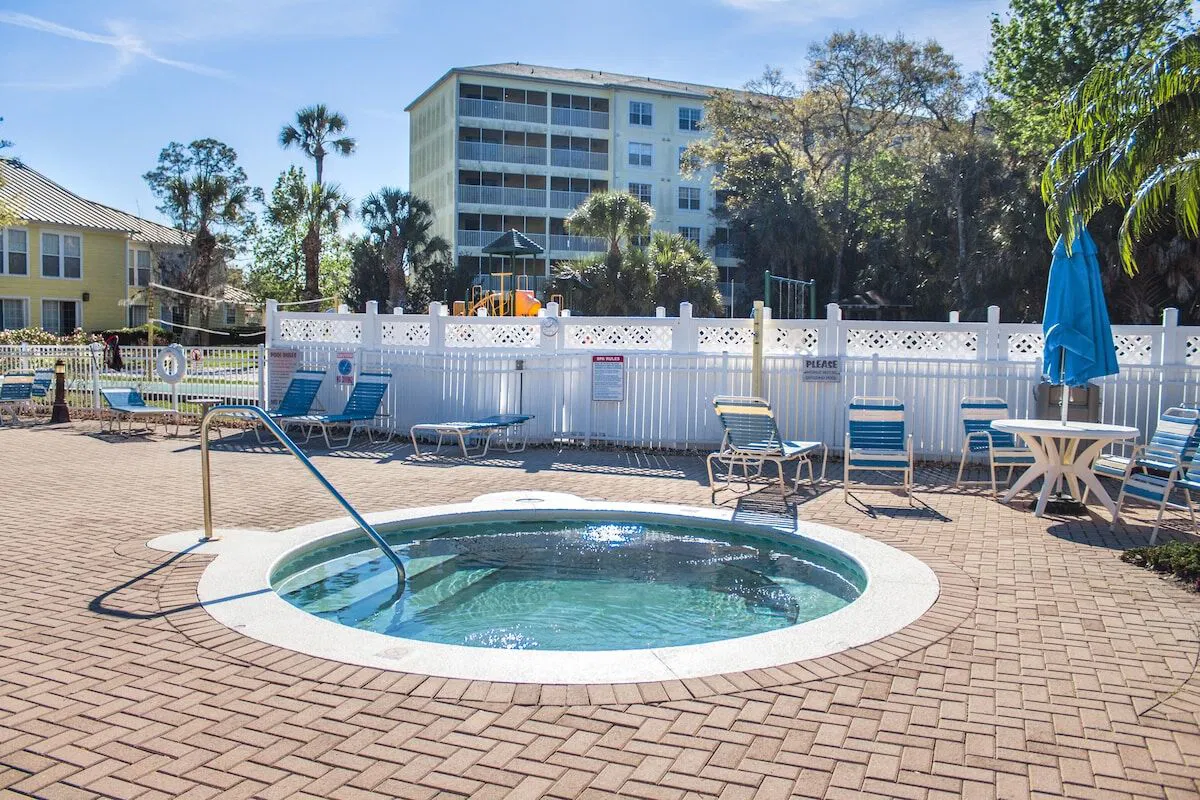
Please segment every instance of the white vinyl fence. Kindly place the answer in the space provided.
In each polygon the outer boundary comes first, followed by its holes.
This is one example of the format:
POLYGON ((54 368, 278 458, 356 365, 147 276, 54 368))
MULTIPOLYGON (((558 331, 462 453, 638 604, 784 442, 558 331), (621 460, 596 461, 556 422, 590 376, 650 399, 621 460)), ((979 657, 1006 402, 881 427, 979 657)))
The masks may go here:
MULTIPOLYGON (((379 427, 403 435, 414 423, 471 419, 498 413, 533 414, 529 439, 536 442, 610 443, 646 448, 709 448, 722 436, 710 402, 715 395, 751 393, 753 324, 750 320, 694 319, 685 303, 677 317, 615 318, 558 316, 553 304, 538 318, 452 317, 437 303, 424 315, 379 315, 371 303, 366 314, 282 312, 268 303, 266 347, 188 348, 188 375, 174 390, 155 375, 154 362, 160 348, 122 347, 123 370, 111 370, 86 347, 0 346, 0 371, 52 367, 60 357, 67 366, 68 403, 75 408, 96 408, 101 386, 135 386, 154 404, 194 411, 193 399, 210 396, 238 403, 268 403, 286 388, 286 370, 271 384, 272 365, 315 365, 329 370, 317 402, 320 409, 340 411, 358 372, 383 366, 393 373, 379 427), (593 399, 593 357, 623 356, 623 389, 620 400, 593 399), (349 372, 339 380, 337 365, 345 360, 349 372)), ((829 306, 825 320, 766 321, 762 389, 775 408, 785 438, 825 441, 836 452, 843 446, 846 406, 854 394, 893 394, 906 403, 918 453, 929 460, 956 457, 963 441, 957 403, 967 395, 997 395, 1009 401, 1014 417, 1034 414, 1033 388, 1041 379, 1041 325, 1001 324, 997 307, 989 310, 989 322, 877 322, 843 321, 836 306, 829 306), (832 383, 804 381, 804 358, 839 358, 843 380, 832 383)), ((1168 309, 1160 326, 1118 326, 1113 330, 1122 372, 1102 381, 1102 420, 1152 430, 1160 410, 1172 404, 1200 405, 1200 328, 1178 326, 1176 310, 1168 309)))
MULTIPOLYGON (((708 448, 722 437, 710 401, 719 394, 750 394, 753 327, 751 320, 692 319, 689 304, 681 304, 679 317, 613 318, 559 316, 553 304, 538 318, 452 317, 437 303, 424 315, 379 315, 371 304, 365 314, 283 313, 269 303, 267 348, 300 363, 330 367, 345 359, 352 372, 383 366, 393 373, 381 427, 402 434, 414 423, 470 419, 497 413, 532 413, 531 441, 603 442, 647 448, 708 448), (621 400, 593 399, 593 356, 623 355, 624 386, 621 400)), ((957 404, 967 395, 997 395, 1009 401, 1014 417, 1034 414, 1033 387, 1041 380, 1041 325, 1001 324, 998 308, 989 309, 989 322, 885 322, 844 321, 833 304, 823 320, 767 321, 762 390, 774 405, 785 438, 823 440, 835 450, 842 449, 846 405, 855 394, 896 395, 907 405, 918 455, 933 459, 957 456, 963 439, 957 404), (844 379, 834 384, 804 381, 804 358, 839 358, 844 379)), ((1161 409, 1173 404, 1200 404, 1200 328, 1179 327, 1175 309, 1169 309, 1158 326, 1116 326, 1114 333, 1122 373, 1102 381, 1102 419, 1151 431, 1161 409)), ((325 409, 340 409, 350 388, 330 378, 324 384, 320 401, 325 409)))

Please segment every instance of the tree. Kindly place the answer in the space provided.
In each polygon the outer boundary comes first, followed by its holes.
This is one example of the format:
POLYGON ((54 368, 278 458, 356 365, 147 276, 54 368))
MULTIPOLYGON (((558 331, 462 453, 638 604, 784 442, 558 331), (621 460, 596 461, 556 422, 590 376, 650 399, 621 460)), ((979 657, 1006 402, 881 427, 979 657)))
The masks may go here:
POLYGON ((389 293, 388 276, 381 245, 374 239, 365 236, 352 239, 349 245, 351 262, 347 293, 347 302, 351 309, 360 312, 364 311, 366 302, 373 301, 386 303, 389 293))
POLYGON ((348 156, 354 152, 356 145, 355 138, 343 135, 348 125, 346 117, 340 113, 330 111, 323 103, 299 109, 295 123, 284 125, 279 136, 280 145, 285 148, 296 146, 314 160, 316 184, 323 184, 323 168, 325 156, 332 153, 348 156))
POLYGON ((722 313, 723 305, 717 286, 718 273, 715 264, 695 242, 678 234, 656 231, 652 234, 649 246, 645 251, 634 251, 646 259, 654 279, 653 304, 670 310, 677 309, 680 303, 685 301, 692 304, 694 317, 715 317, 722 313))
POLYGON ((606 191, 593 193, 569 215, 566 221, 566 228, 575 234, 603 238, 608 242, 608 258, 615 263, 621 261, 622 245, 632 238, 647 235, 653 216, 653 208, 627 192, 606 191))
POLYGON ((323 103, 299 109, 294 124, 285 125, 280 131, 279 142, 284 149, 296 146, 315 161, 315 183, 310 190, 306 236, 302 246, 305 259, 305 299, 314 300, 319 298, 321 239, 322 227, 326 224, 325 214, 335 212, 345 200, 340 191, 326 185, 323 179, 324 158, 331 152, 347 156, 353 153, 357 142, 351 137, 342 135, 348 126, 345 116, 337 112, 331 112, 323 103))
MULTIPOLYGON (((241 249, 252 217, 248 211, 251 191, 233 148, 214 139, 207 138, 194 141, 186 146, 174 141, 160 152, 158 166, 143 176, 153 193, 160 201, 158 208, 188 240, 190 246, 182 252, 158 254, 160 271, 169 275, 173 285, 191 294, 210 295, 214 289, 222 285, 225 258, 241 249)), ((181 294, 179 303, 189 314, 195 298, 181 294)))
MULTIPOLYGON (((270 196, 265 199, 261 221, 250 240, 252 261, 247 274, 247 287, 258 300, 275 299, 285 303, 301 299, 306 278, 303 247, 308 229, 309 207, 314 198, 314 186, 308 183, 303 168, 293 166, 279 175, 270 196)), ((327 205, 322 214, 320 297, 345 297, 350 268, 349 245, 339 233, 340 221, 349 213, 349 202, 343 199, 330 203, 336 193, 336 187, 327 187, 322 195, 327 205)))
POLYGON ((1042 189, 1047 205, 1047 228, 1052 237, 1062 232, 1070 243, 1075 234, 1075 218, 1086 222, 1112 202, 1127 206, 1118 233, 1120 259, 1130 275, 1137 269, 1133 242, 1156 228, 1168 214, 1182 233, 1193 239, 1200 235, 1200 154, 1197 150, 1195 132, 1200 124, 1200 34, 1190 34, 1170 44, 1156 58, 1133 65, 1098 65, 1068 96, 1065 106, 1068 138, 1051 159, 1043 175, 1042 189))
MULTIPOLYGON (((17 220, 16 211, 11 203, 0 197, 0 228, 15 224, 17 220)), ((5 184, 4 171, 4 162, 0 158, 0 194, 3 194, 3 189, 5 184)), ((0 151, 12 147, 11 141, 0 138, 0 151)), ((3 117, 0 117, 0 123, 3 123, 3 117)))
POLYGON ((409 192, 385 186, 379 192, 369 195, 361 204, 360 215, 369 235, 382 254, 388 281, 388 310, 408 307, 408 273, 417 264, 449 249, 448 243, 431 233, 434 220, 432 206, 426 201, 409 192))
POLYGON ((1190 24, 1190 0, 1011 0, 1006 16, 994 15, 991 21, 991 51, 986 71, 987 82, 993 93, 989 112, 1001 143, 1021 157, 1043 161, 1066 137, 1068 121, 1062 113, 1060 100, 1098 64, 1119 64, 1143 58, 1190 24))

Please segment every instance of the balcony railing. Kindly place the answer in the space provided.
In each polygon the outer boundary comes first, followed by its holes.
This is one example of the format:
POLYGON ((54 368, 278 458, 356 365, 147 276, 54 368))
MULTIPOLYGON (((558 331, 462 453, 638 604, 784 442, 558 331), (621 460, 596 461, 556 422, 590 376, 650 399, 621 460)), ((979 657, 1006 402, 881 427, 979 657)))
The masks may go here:
POLYGON ((608 154, 574 150, 556 149, 551 148, 550 152, 551 166, 598 170, 608 170, 608 154))
POLYGON ((724 243, 715 245, 715 258, 737 258, 738 254, 736 246, 729 243, 724 243))
POLYGON ((458 202, 469 204, 483 204, 509 206, 519 206, 545 208, 547 203, 546 196, 546 190, 492 186, 466 185, 458 185, 458 202))
POLYGON ((458 155, 460 159, 520 164, 546 165, 546 148, 467 141, 458 141, 458 155))
POLYGON ((609 114, 605 112, 599 112, 559 107, 551 107, 551 123, 557 125, 603 129, 609 129, 609 114))
MULTIPOLYGON (((484 247, 502 235, 503 231, 493 230, 458 230, 456 240, 457 246, 468 247, 484 247)), ((546 234, 534 233, 524 233, 523 235, 544 249, 547 247, 546 234)))
POLYGON ((586 201, 590 194, 589 192, 564 191, 560 190, 550 190, 550 207, 560 209, 574 209, 586 201))
POLYGON ((549 238, 551 251, 566 252, 604 252, 607 248, 607 242, 601 238, 593 237, 562 235, 551 234, 549 238))
POLYGON ((480 118, 541 123, 545 123, 547 119, 547 108, 543 105, 538 105, 471 98, 459 98, 458 107, 460 116, 480 118))

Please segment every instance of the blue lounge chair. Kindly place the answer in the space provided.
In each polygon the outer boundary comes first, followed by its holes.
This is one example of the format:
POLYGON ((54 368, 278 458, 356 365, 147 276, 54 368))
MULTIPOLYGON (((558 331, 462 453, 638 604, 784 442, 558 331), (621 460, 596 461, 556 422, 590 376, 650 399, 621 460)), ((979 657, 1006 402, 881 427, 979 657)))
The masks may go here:
POLYGON ((34 373, 30 371, 10 371, 4 375, 0 384, 0 424, 3 424, 3 415, 7 411, 13 425, 20 425, 19 412, 28 409, 31 403, 34 373))
POLYGON ((498 414, 471 421, 416 424, 410 428, 410 435, 416 456, 428 455, 419 450, 418 435, 437 436, 437 443, 433 454, 439 454, 446 439, 457 440, 464 458, 486 456, 494 436, 503 435, 505 452, 512 453, 525 451, 527 441, 526 423, 533 419, 533 415, 513 414, 498 414), (523 434, 520 438, 514 435, 518 430, 523 434))
POLYGON ((997 483, 996 474, 998 469, 1007 469, 1006 483, 1010 483, 1016 468, 1033 466, 1035 460, 1031 450, 1018 441, 1014 434, 995 430, 991 422, 1009 418, 1008 404, 1002 399, 994 397, 967 397, 962 400, 960 405, 964 434, 962 454, 955 486, 990 484, 993 495, 997 495, 997 483), (968 456, 985 453, 988 457, 991 481, 963 481, 962 477, 968 456))
POLYGON ((848 415, 848 427, 846 436, 843 486, 845 502, 849 503, 853 472, 900 472, 902 484, 910 506, 912 502, 913 464, 913 440, 906 427, 905 407, 897 398, 857 396, 851 400, 848 415))
POLYGON ((34 370, 34 376, 32 388, 32 397, 47 403, 52 401, 52 389, 54 374, 53 368, 39 368, 34 370))
POLYGON ((369 424, 379 415, 381 405, 391 379, 390 371, 361 372, 342 412, 337 414, 308 414, 281 418, 281 424, 286 432, 288 427, 296 426, 306 430, 305 444, 311 439, 316 429, 320 429, 328 448, 335 449, 329 437, 330 428, 345 426, 349 429, 345 443, 341 447, 348 447, 356 430, 361 428, 367 431, 369 440, 374 441, 369 424))
MULTIPOLYGON (((283 396, 277 406, 267 412, 269 416, 275 419, 293 418, 309 415, 326 373, 325 369, 309 368, 300 368, 295 371, 283 396)), ((255 422, 255 433, 259 443, 263 442, 262 433, 262 424, 255 422)))
POLYGON ((761 474, 763 465, 768 462, 776 464, 781 497, 787 497, 787 484, 784 474, 785 463, 796 462, 796 470, 793 482, 793 491, 797 491, 803 467, 807 467, 810 482, 817 483, 813 459, 819 451, 822 461, 821 480, 824 480, 827 455, 827 448, 822 442, 795 441, 783 440, 768 402, 763 398, 718 396, 712 402, 725 433, 721 448, 706 458, 712 503, 721 489, 731 489, 735 472, 740 468, 748 492, 750 488, 751 470, 756 476, 761 474), (723 465, 725 474, 724 486, 718 486, 714 466, 717 462, 723 465))
POLYGON ((107 410, 101 420, 101 429, 103 433, 103 422, 106 417, 109 421, 109 432, 122 433, 121 422, 126 420, 129 425, 124 435, 131 435, 133 431, 132 425, 135 418, 147 421, 147 431, 151 423, 161 420, 166 427, 165 417, 173 415, 175 423, 175 435, 179 436, 180 414, 173 409, 149 406, 137 389, 126 387, 110 387, 99 389, 107 410))

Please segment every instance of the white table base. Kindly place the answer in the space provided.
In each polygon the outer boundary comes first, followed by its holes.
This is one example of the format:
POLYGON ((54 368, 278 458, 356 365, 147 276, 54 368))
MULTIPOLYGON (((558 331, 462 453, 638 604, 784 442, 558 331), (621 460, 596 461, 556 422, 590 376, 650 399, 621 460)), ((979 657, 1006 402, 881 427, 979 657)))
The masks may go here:
POLYGON ((1017 493, 1041 476, 1044 480, 1034 512, 1037 517, 1043 517, 1048 499, 1061 478, 1065 481, 1070 492, 1076 498, 1082 497, 1079 490, 1080 482, 1087 488, 1115 518, 1116 505, 1092 470, 1092 465, 1105 445, 1111 442, 1110 438, 1094 439, 1052 435, 1032 435, 1018 432, 1030 449, 1035 461, 1034 465, 1028 468, 1003 496, 1000 502, 1009 503, 1017 493), (1079 453, 1080 444, 1088 442, 1087 446, 1079 453))

